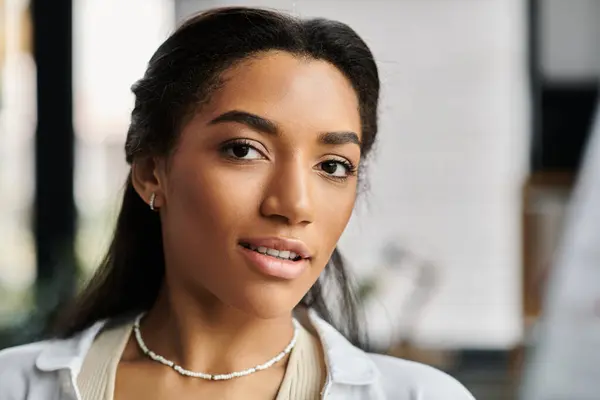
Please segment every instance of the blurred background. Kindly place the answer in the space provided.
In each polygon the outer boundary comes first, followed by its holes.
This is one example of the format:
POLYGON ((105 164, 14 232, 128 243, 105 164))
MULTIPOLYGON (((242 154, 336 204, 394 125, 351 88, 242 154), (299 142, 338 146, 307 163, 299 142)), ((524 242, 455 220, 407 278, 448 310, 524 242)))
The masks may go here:
POLYGON ((265 6, 305 17, 328 17, 348 23, 368 42, 378 62, 383 86, 379 143, 368 168, 369 182, 340 246, 356 273, 374 350, 434 365, 457 377, 480 399, 600 400, 600 174, 600 139, 595 140, 600 52, 600 0, 266 0, 244 1, 192 0, 0 0, 0 349, 39 338, 51 317, 93 272, 109 242, 127 172, 123 146, 133 101, 129 88, 141 76, 152 53, 182 19, 195 12, 222 5, 265 6))

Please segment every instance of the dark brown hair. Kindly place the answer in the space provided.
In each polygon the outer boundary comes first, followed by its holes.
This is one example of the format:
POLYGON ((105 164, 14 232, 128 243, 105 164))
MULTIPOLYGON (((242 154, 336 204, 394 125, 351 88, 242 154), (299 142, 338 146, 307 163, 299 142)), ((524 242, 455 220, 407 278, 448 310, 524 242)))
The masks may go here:
MULTIPOLYGON (((180 26, 158 49, 149 62, 145 75, 131 88, 136 98, 125 146, 127 162, 131 164, 135 159, 152 156, 168 156, 176 145, 181 128, 221 84, 221 73, 242 60, 270 50, 284 51, 298 56, 327 61, 339 69, 351 83, 358 96, 362 128, 362 156, 366 156, 374 143, 377 131, 377 109, 379 93, 378 71, 370 50, 360 37, 345 24, 325 19, 302 20, 268 10, 236 7, 215 9, 192 17, 180 26)), ((75 301, 74 306, 60 325, 60 336, 71 336, 101 319, 121 317, 149 309, 155 301, 162 283, 165 269, 160 219, 135 192, 129 175, 113 239, 106 255, 90 283, 75 301)), ((356 299, 341 255, 336 248, 323 274, 302 301, 303 305, 314 309, 356 344, 361 344, 356 299)))

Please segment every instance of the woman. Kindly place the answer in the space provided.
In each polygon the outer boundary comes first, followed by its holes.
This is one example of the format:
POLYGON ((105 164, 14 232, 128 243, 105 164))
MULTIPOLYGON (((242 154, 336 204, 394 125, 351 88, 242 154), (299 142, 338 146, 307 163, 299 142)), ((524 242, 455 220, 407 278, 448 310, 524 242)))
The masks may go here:
POLYGON ((351 344, 360 342, 351 293, 336 243, 346 226, 356 200, 359 167, 376 141, 379 82, 375 61, 366 44, 347 25, 327 20, 299 20, 266 10, 227 7, 204 13, 185 22, 152 56, 144 77, 132 88, 136 98, 125 148, 131 168, 113 242, 103 263, 76 305, 58 339, 7 350, 0 354, 0 399, 318 399, 473 399, 454 379, 429 367, 366 352, 351 344), (336 308, 347 321, 333 328, 332 309, 336 308))

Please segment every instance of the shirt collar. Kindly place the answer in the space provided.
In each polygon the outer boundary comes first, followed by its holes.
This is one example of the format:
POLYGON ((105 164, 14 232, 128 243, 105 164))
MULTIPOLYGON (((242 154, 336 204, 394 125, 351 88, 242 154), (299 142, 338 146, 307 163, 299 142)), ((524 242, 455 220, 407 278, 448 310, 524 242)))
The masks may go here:
MULTIPOLYGON (((324 350, 328 372, 334 383, 353 385, 365 385, 373 383, 376 378, 377 370, 373 362, 365 352, 354 346, 340 333, 336 329, 326 322, 313 310, 308 310, 308 320, 318 335, 324 350)), ((105 325, 107 321, 99 321, 87 329, 68 339, 54 339, 38 357, 36 361, 36 367, 43 371, 53 371, 63 369, 69 369, 76 375, 78 374, 84 359, 92 343, 99 332, 105 325)))
POLYGON ((377 369, 374 363, 368 355, 362 350, 353 345, 339 332, 333 327, 322 319, 314 310, 310 309, 308 315, 310 322, 315 329, 319 337, 324 350, 328 372, 333 382, 342 384, 353 385, 366 385, 371 384, 377 379, 377 369))
POLYGON ((96 336, 106 323, 103 319, 85 330, 67 339, 52 339, 46 348, 40 354, 36 360, 36 367, 43 371, 54 371, 62 369, 69 369, 76 374, 79 372, 84 358, 96 336))

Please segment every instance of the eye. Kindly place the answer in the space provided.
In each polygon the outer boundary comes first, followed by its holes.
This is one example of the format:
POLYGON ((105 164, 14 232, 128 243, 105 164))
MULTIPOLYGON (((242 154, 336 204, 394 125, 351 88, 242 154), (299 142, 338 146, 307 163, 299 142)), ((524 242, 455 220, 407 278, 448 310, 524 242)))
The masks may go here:
POLYGON ((221 152, 226 156, 233 159, 244 160, 254 160, 263 159, 264 157, 261 152, 248 142, 246 141, 227 142, 221 149, 221 152))
POLYGON ((328 175, 333 178, 340 179, 346 179, 349 175, 353 175, 355 171, 355 167, 351 163, 347 161, 335 160, 328 160, 320 163, 320 169, 328 175))

